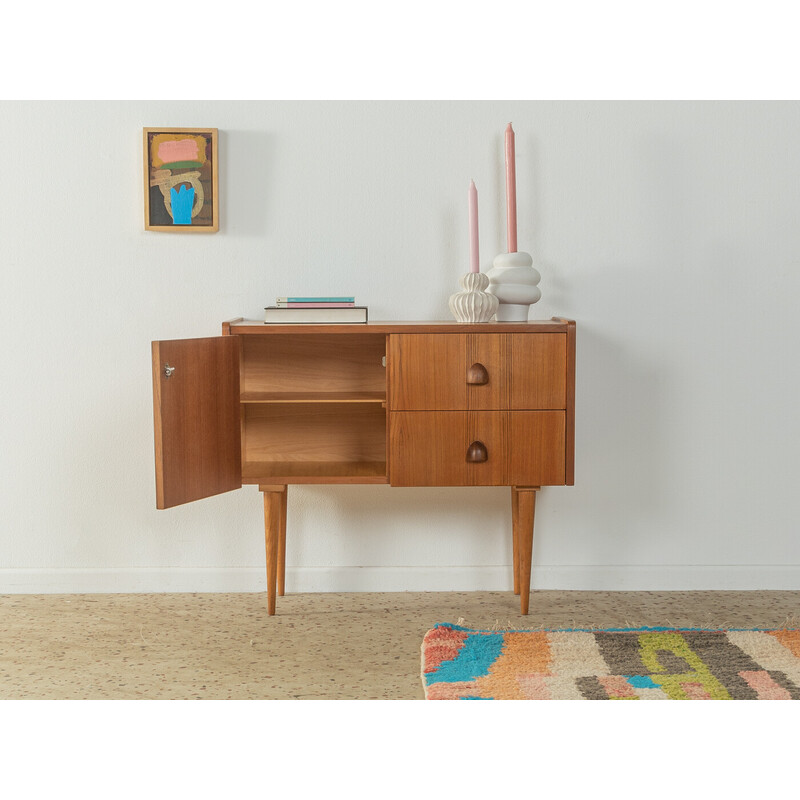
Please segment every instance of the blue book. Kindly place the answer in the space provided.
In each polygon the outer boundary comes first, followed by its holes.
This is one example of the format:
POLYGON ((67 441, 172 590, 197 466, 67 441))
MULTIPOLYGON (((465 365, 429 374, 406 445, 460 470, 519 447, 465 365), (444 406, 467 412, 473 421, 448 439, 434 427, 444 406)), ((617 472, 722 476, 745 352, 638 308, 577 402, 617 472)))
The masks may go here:
POLYGON ((285 303, 289 302, 294 303, 301 302, 305 303, 312 302, 324 302, 328 303, 332 302, 343 303, 355 303, 355 297, 279 297, 275 299, 277 303, 285 303))

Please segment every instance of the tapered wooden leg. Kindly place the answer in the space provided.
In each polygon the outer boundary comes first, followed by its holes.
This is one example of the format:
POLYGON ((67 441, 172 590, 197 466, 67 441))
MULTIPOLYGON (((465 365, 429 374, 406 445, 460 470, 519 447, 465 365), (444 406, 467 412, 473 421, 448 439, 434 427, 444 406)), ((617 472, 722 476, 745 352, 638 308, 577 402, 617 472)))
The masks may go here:
POLYGON ((520 595, 519 568, 519 525, 518 502, 518 493, 515 487, 511 487, 512 515, 512 554, 514 591, 515 595, 520 595))
POLYGON ((266 545, 266 562, 268 615, 274 615, 276 608, 277 580, 279 564, 278 552, 281 535, 281 509, 285 502, 286 486, 259 486, 264 496, 265 537, 266 545))
POLYGON ((284 596, 285 592, 286 549, 286 527, 287 513, 288 487, 284 487, 284 491, 281 494, 280 517, 280 522, 278 548, 278 561, 277 592, 278 596, 284 596))
POLYGON ((539 487, 512 487, 517 496, 518 562, 520 605, 521 615, 528 615, 529 605, 534 521, 536 492, 539 487))

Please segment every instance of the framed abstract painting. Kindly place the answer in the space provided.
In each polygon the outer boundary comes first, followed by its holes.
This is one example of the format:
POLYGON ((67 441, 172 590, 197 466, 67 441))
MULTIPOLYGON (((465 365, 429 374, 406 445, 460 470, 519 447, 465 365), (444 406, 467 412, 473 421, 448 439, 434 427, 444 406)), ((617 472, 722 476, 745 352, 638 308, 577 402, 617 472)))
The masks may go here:
POLYGON ((145 229, 153 231, 186 232, 217 232, 219 227, 217 128, 143 128, 145 185, 144 190, 145 214, 145 229))

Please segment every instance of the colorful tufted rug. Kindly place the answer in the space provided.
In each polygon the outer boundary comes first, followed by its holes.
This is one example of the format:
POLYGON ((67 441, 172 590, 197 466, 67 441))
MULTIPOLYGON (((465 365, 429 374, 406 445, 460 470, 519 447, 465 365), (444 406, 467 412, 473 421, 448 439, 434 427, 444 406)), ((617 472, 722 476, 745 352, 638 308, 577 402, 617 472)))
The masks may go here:
POLYGON ((556 630, 480 631, 449 624, 440 624, 425 634, 422 646, 422 679, 426 700, 470 699, 559 700, 630 699, 657 700, 676 699, 800 699, 800 630, 633 628, 600 630, 580 629, 556 630))

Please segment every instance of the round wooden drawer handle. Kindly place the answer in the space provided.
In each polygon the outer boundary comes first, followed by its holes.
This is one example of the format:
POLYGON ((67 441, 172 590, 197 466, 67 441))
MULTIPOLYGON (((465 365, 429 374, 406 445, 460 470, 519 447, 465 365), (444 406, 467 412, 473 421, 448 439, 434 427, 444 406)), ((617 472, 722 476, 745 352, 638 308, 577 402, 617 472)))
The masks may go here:
POLYGON ((486 385, 489 381, 489 376, 485 366, 480 363, 476 363, 467 369, 467 383, 474 385, 486 385))
POLYGON ((488 459, 488 452, 486 447, 481 441, 473 441, 467 450, 466 461, 472 463, 477 463, 486 462, 488 459))

